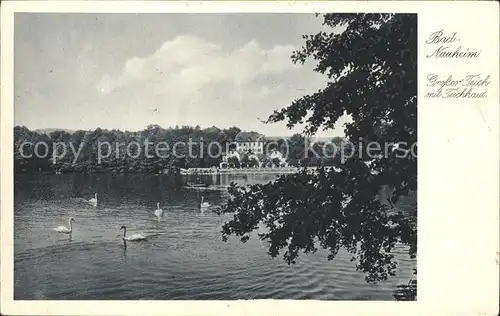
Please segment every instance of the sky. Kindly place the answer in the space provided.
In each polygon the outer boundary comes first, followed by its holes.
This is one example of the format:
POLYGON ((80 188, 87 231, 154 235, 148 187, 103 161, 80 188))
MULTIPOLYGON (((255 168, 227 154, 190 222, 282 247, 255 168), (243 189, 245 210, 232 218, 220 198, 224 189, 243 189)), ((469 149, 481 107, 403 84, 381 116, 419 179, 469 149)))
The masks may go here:
MULTIPOLYGON (((290 57, 295 49, 299 49, 304 43, 303 34, 315 34, 323 29, 321 17, 310 14, 149 14, 18 13, 15 17, 14 78, 15 84, 14 123, 33 129, 47 128, 82 129, 116 129, 133 131, 143 129, 150 124, 157 124, 163 127, 182 125, 225 128, 235 126, 248 131, 253 130, 268 136, 283 136, 303 131, 301 125, 289 131, 285 123, 263 124, 260 120, 265 119, 275 110, 288 106, 295 99, 326 86, 326 76, 314 72, 315 61, 295 66, 290 57)), ((326 137, 343 135, 343 117, 334 130, 320 131, 316 136, 326 137)))

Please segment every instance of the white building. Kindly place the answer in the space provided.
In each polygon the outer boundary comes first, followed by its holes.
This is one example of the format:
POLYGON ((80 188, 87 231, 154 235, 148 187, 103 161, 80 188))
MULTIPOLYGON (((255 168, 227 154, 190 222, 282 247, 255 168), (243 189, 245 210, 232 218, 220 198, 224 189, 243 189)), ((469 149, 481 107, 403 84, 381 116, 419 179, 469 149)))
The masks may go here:
POLYGON ((264 152, 264 139, 263 135, 261 135, 255 132, 240 132, 235 138, 236 150, 237 152, 244 153, 263 154, 264 152))
POLYGON ((236 150, 239 152, 251 152, 257 154, 263 154, 264 150, 264 143, 259 141, 254 141, 256 142, 237 142, 236 145, 236 150))

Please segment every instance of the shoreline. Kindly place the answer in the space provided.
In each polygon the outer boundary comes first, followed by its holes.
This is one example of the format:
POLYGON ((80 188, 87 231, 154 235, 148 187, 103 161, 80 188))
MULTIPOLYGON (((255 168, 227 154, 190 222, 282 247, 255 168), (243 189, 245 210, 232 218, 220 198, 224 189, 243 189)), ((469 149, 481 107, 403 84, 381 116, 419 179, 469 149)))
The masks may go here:
POLYGON ((243 174, 289 174, 298 172, 299 168, 294 167, 292 168, 252 168, 230 169, 223 169, 203 168, 181 169, 180 172, 181 175, 209 175, 228 174, 232 175, 243 174))
MULTIPOLYGON (((171 169, 165 169, 161 171, 155 172, 136 171, 120 172, 110 170, 78 171, 55 172, 46 170, 31 172, 14 172, 14 174, 34 174, 57 175, 78 173, 79 174, 107 174, 105 173, 114 174, 140 174, 163 175, 171 174, 175 173, 182 176, 191 175, 213 175, 226 174, 230 175, 253 174, 291 174, 296 173, 305 168, 294 167, 287 167, 285 168, 227 168, 223 169, 209 168, 201 168, 177 169, 177 172, 171 169)), ((313 171, 319 168, 317 167, 304 167, 308 170, 313 171)))

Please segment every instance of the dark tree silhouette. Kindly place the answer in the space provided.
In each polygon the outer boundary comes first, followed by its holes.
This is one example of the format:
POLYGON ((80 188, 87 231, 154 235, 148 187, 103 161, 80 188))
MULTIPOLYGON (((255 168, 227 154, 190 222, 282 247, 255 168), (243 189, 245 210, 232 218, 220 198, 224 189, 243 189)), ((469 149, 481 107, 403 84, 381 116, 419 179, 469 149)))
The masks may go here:
POLYGON ((279 158, 273 158, 271 161, 273 165, 273 166, 278 167, 280 167, 281 161, 279 158))
POLYGON ((233 156, 231 157, 229 157, 227 161, 229 166, 233 168, 239 168, 240 166, 240 162, 238 158, 233 156))
POLYGON ((219 213, 235 213, 233 218, 222 226, 223 241, 232 235, 239 236, 244 243, 258 230, 257 237, 269 244, 268 252, 273 258, 281 254, 286 262, 293 264, 301 252, 314 252, 320 247, 329 250, 328 259, 333 259, 341 247, 350 252, 358 270, 365 272, 367 282, 384 280, 396 273, 397 262, 391 251, 398 242, 409 246, 409 254, 413 259, 417 253, 416 240, 417 233, 415 218, 403 212, 388 212, 388 205, 396 204, 400 198, 417 189, 417 157, 408 153, 411 144, 416 151, 417 131, 417 16, 413 14, 325 14, 324 24, 333 28, 345 28, 344 33, 320 32, 315 35, 304 36, 305 44, 302 49, 293 53, 292 58, 295 63, 302 63, 311 58, 317 61, 316 71, 327 76, 327 83, 324 89, 296 100, 289 106, 273 113, 266 122, 271 123, 285 121, 290 129, 298 123, 305 123, 304 135, 308 137, 320 129, 332 129, 339 118, 346 114, 352 116, 352 122, 346 125, 346 137, 351 144, 348 151, 356 153, 347 159, 333 159, 333 168, 320 168, 315 172, 302 170, 296 174, 285 175, 270 183, 239 187, 234 184, 229 188, 230 197, 227 203, 218 209, 219 213), (371 141, 380 144, 383 149, 376 154, 364 150, 371 141), (380 200, 380 189, 389 187, 393 193, 389 201, 380 200))

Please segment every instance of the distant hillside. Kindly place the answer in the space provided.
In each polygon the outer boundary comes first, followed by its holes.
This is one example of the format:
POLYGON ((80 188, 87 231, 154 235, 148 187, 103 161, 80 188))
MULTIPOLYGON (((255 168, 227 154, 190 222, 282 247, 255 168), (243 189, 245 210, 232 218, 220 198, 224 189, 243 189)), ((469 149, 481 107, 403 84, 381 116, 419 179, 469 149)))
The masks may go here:
MULTIPOLYGON (((262 137, 269 141, 276 141, 279 139, 284 139, 289 140, 293 135, 281 136, 265 136, 259 133, 255 132, 246 132, 242 131, 235 137, 242 142, 243 140, 248 141, 253 140, 254 142, 256 138, 262 137)), ((40 129, 33 130, 40 134, 46 134, 48 135, 53 132, 58 131, 63 131, 72 134, 76 132, 77 130, 66 129, 62 128, 44 128, 40 129)), ((313 137, 312 140, 315 141, 329 142, 335 137, 333 136, 331 137, 313 137)), ((211 128, 216 128, 215 126, 211 128)))
POLYGON ((63 131, 71 134, 77 131, 75 130, 66 129, 60 128, 45 128, 43 129, 36 129, 35 132, 42 134, 49 134, 56 131, 63 131))
MULTIPOLYGON (((276 141, 279 139, 285 139, 287 140, 291 138, 293 136, 268 136, 264 137, 268 140, 273 141, 273 140, 276 141)), ((334 136, 330 137, 313 137, 312 139, 316 141, 320 141, 327 142, 331 141, 331 140, 336 137, 334 136)))

